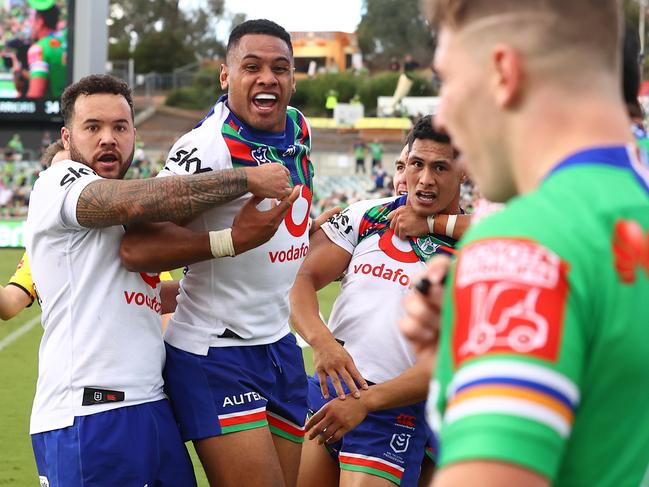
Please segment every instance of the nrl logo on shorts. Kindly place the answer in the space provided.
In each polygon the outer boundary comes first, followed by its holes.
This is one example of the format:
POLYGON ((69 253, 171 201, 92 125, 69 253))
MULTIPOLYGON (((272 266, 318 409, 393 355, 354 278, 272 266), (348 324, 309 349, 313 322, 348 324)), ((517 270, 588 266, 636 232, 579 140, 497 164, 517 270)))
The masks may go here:
POLYGON ((425 236, 423 237, 418 237, 416 243, 420 250, 427 256, 431 256, 436 252, 439 247, 439 245, 433 242, 430 236, 425 236))
POLYGON ((39 479, 40 487, 50 487, 50 484, 48 478, 45 476, 39 476, 39 479))
POLYGON ((256 162, 260 165, 266 163, 270 163, 271 161, 268 156, 269 149, 265 146, 261 146, 251 151, 251 155, 256 162))
POLYGON ((409 443, 411 436, 410 434, 400 433, 402 434, 393 434, 390 444, 391 449, 396 453, 402 453, 406 452, 409 446, 409 443))

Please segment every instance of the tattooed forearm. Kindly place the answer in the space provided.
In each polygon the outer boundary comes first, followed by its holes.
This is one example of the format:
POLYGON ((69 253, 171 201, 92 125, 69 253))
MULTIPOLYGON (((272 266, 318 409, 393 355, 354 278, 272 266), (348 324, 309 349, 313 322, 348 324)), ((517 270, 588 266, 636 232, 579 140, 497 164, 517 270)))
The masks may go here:
POLYGON ((77 204, 77 220, 83 226, 89 228, 97 228, 138 222, 185 221, 210 208, 232 200, 246 193, 248 189, 247 175, 244 169, 229 169, 220 171, 188 176, 176 176, 139 180, 102 180, 91 183, 83 190, 77 204))

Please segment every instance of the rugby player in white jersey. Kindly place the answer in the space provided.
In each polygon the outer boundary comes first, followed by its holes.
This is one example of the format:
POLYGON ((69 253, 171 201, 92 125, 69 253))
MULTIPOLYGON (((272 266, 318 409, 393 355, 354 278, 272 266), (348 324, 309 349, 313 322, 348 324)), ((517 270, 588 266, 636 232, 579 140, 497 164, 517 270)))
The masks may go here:
MULTIPOLYGON (((388 215, 392 230, 401 238, 424 235, 430 232, 445 235, 458 240, 462 237, 472 222, 472 216, 467 214, 461 215, 451 215, 441 214, 425 216, 420 216, 409 206, 403 206, 388 215)), ((395 171, 392 182, 395 195, 401 196, 407 193, 406 175, 405 171, 408 155, 408 146, 406 143, 395 163, 395 171)))
MULTIPOLYGON (((310 158, 310 131, 304 116, 288 104, 295 87, 293 55, 290 37, 281 26, 266 20, 251 20, 237 26, 229 36, 226 59, 220 75, 221 86, 229 92, 218 100, 208 116, 174 145, 161 176, 202 172, 225 168, 264 165, 275 160, 288 168, 298 197, 273 238, 255 249, 233 246, 230 259, 212 259, 213 247, 208 231, 231 226, 236 213, 245 203, 268 207, 274 202, 245 196, 209 212, 181 227, 168 224, 130 228, 122 244, 122 259, 130 269, 155 271, 180 265, 188 265, 178 300, 178 306, 166 334, 167 352, 165 384, 184 439, 193 441, 212 486, 293 486, 296 481, 307 410, 307 385, 301 351, 289 329, 288 293, 309 247, 309 215, 313 176, 310 158)), ((258 226, 255 219, 239 220, 240 225, 258 226)))
MULTIPOLYGON (((158 274, 130 273, 117 258, 124 225, 140 221, 159 221, 189 218, 250 191, 262 197, 284 197, 291 193, 286 170, 279 165, 250 169, 236 169, 191 176, 149 180, 120 181, 132 161, 135 137, 132 99, 127 83, 107 75, 92 75, 68 87, 62 96, 63 142, 72 160, 60 161, 41 173, 32 193, 25 231, 27 252, 42 311, 43 334, 39 354, 39 374, 30 427, 41 485, 53 487, 150 485, 195 486, 193 469, 164 393, 162 374, 165 352, 160 330, 161 299, 158 274)), ((288 209, 290 202, 284 201, 266 216, 272 219, 288 209)), ((260 234, 248 235, 257 242, 260 234)))
MULTIPOLYGON (((17 315, 30 306, 38 299, 33 282, 28 258, 25 251, 18 264, 15 271, 9 280, 7 286, 0 287, 0 320, 9 320, 17 315)), ((163 307, 162 311, 163 329, 165 328, 166 322, 175 308, 175 297, 178 291, 178 282, 174 281, 170 273, 166 272, 160 274, 162 290, 160 290, 163 307)), ((65 150, 62 140, 58 139, 47 147, 41 158, 41 163, 44 167, 48 167, 52 164, 60 161, 69 159, 69 153, 65 150)))
POLYGON ((399 239, 392 230, 386 215, 407 204, 422 218, 439 213, 454 215, 462 213, 459 206, 460 185, 464 177, 448 137, 434 130, 429 115, 418 122, 409 136, 409 150, 406 169, 408 195, 356 203, 323 225, 313 238, 311 251, 300 269, 290 296, 292 324, 313 348, 316 377, 310 378, 309 409, 316 413, 307 424, 311 439, 319 436, 319 442, 308 441, 304 447, 299 479, 299 486, 323 486, 335 484, 346 486, 417 485, 428 430, 425 426, 424 407, 431 362, 415 364, 414 353, 400 333, 397 325, 402 296, 410 287, 412 277, 425 269, 425 261, 433 254, 452 251, 455 241, 446 235, 430 234, 405 240, 399 239), (344 270, 345 276, 327 328, 319 316, 316 291, 336 279, 344 270), (358 388, 353 384, 364 380, 373 385, 353 397, 346 396, 358 388), (331 394, 338 397, 328 401, 331 394), (327 444, 327 450, 318 444, 327 444))

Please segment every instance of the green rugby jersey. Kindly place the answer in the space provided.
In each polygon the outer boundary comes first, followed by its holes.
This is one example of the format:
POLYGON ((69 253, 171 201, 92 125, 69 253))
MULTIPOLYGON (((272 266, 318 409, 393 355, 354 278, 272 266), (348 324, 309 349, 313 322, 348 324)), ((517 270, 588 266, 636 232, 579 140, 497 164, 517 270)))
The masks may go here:
POLYGON ((468 460, 493 460, 516 464, 540 473, 557 486, 581 486, 616 487, 639 486, 649 466, 649 170, 638 162, 635 151, 620 146, 582 151, 558 165, 534 192, 512 200, 506 209, 483 220, 466 235, 450 277, 444 308, 438 364, 429 399, 429 418, 435 431, 441 431, 441 466, 468 460))
POLYGON ((31 46, 28 52, 28 56, 30 76, 34 78, 48 78, 47 90, 46 94, 47 98, 59 98, 65 88, 66 76, 66 53, 61 39, 57 33, 53 33, 44 37, 31 46))

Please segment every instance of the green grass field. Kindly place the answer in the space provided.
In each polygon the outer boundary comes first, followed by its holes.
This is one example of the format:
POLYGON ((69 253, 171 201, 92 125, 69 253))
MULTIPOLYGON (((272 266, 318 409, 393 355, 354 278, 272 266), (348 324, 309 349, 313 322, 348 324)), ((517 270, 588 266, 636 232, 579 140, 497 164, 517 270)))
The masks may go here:
MULTIPOLYGON (((40 323, 40 308, 35 304, 10 321, 0 323, 0 452, 0 486, 22 486, 37 485, 38 479, 29 436, 29 419, 37 375, 38 348, 42 330, 40 323), (14 339, 17 333, 21 333, 26 332, 14 339)), ((0 283, 5 283, 12 274, 23 251, 4 249, 0 251, 0 283)), ((328 318, 334 300, 340 286, 335 283, 319 292, 322 313, 328 318)), ((200 486, 208 486, 199 462, 190 444, 190 448, 200 486)), ((312 372, 312 363, 310 349, 305 349, 304 354, 307 371, 312 372)))

